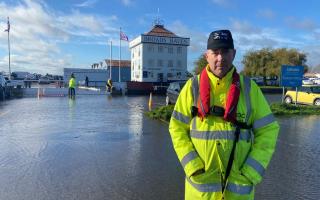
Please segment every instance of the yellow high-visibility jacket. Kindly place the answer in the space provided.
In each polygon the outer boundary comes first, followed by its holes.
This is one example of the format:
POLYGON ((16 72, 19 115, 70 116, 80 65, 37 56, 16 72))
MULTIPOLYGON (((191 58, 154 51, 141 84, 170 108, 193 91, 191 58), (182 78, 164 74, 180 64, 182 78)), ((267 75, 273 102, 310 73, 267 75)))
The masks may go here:
MULTIPOLYGON (((243 200, 247 200, 254 199, 254 186, 261 182, 263 174, 270 161, 274 151, 279 130, 279 126, 272 113, 266 100, 259 87, 252 81, 248 78, 240 75, 241 91, 237 108, 237 120, 252 125, 252 130, 241 129, 240 138, 236 145, 235 155, 231 171, 227 181, 225 175, 226 169, 235 137, 235 127, 231 123, 226 121, 221 117, 210 115, 202 120, 198 116, 192 117, 191 111, 191 107, 195 105, 198 97, 193 96, 195 93, 194 81, 199 81, 199 76, 192 81, 191 79, 186 83, 177 100, 170 122, 169 128, 174 148, 185 172, 186 177, 185 184, 185 199, 195 200, 196 199, 223 199, 228 200, 232 199, 243 200), (203 174, 192 176, 193 173, 201 169, 206 170, 203 174), (222 194, 222 183, 226 183, 226 188, 222 194)), ((225 108, 227 93, 231 85, 234 68, 228 72, 226 76, 221 79, 214 76, 209 70, 209 66, 207 66, 208 75, 210 80, 211 91, 210 96, 210 105, 220 106, 225 108)))
POLYGON ((71 78, 69 81, 69 88, 75 88, 76 87, 76 83, 75 78, 71 78))

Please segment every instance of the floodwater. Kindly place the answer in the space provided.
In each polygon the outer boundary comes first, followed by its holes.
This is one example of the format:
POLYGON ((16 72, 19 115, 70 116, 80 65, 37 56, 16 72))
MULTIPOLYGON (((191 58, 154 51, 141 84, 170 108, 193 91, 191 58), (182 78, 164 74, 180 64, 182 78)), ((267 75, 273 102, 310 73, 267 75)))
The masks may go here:
MULTIPOLYGON (((74 101, 64 97, 38 99, 34 98, 26 98, 0 102, 0 199, 9 200, 31 199, 35 200, 52 199, 100 200, 104 199, 119 200, 141 200, 183 199, 184 193, 184 174, 172 147, 167 124, 145 117, 143 112, 147 110, 148 96, 117 97, 99 96, 78 96, 74 101)), ((276 152, 261 184, 256 189, 256 199, 270 200, 279 199, 320 199, 320 192, 318 188, 320 184, 320 135, 318 131, 320 127, 319 116, 299 116, 295 117, 284 117, 278 118, 281 128, 276 152)), ((165 96, 153 96, 153 103, 157 105, 165 103, 165 96)), ((267 96, 270 103, 278 100, 281 96, 267 96)))

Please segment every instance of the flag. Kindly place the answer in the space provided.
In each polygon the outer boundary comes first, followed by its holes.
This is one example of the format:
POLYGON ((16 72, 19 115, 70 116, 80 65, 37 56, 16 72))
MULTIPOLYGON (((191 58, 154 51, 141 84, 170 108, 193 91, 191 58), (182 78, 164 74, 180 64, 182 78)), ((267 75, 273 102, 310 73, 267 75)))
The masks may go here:
POLYGON ((6 28, 5 32, 10 32, 10 27, 9 16, 7 19, 7 30, 6 28))
POLYGON ((128 39, 127 35, 125 35, 121 30, 120 33, 120 40, 128 41, 128 39))

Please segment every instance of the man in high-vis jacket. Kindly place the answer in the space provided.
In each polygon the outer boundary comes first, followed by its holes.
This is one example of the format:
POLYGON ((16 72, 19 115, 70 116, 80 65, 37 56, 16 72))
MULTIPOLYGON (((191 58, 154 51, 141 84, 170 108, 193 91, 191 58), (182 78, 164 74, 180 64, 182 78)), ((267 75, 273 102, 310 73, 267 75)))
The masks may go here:
POLYGON ((238 74, 232 63, 236 54, 230 30, 219 30, 211 33, 208 40, 205 56, 208 64, 199 75, 194 77, 187 82, 180 93, 171 118, 169 128, 174 148, 185 172, 185 199, 195 200, 200 199, 250 200, 254 198, 254 186, 261 182, 263 174, 271 159, 275 148, 279 130, 279 126, 272 113, 266 100, 259 87, 247 77, 238 74))
POLYGON ((75 98, 75 91, 76 83, 75 76, 72 72, 71 77, 69 81, 69 87, 68 94, 69 98, 75 98))

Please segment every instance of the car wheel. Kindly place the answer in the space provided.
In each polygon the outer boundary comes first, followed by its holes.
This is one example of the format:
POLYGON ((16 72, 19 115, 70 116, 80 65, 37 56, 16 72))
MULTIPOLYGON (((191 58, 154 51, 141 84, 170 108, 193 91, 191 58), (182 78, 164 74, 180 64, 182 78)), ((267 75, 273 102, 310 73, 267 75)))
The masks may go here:
POLYGON ((287 104, 291 104, 292 102, 292 98, 290 96, 286 96, 284 100, 285 103, 287 104))
POLYGON ((314 102, 315 107, 316 106, 320 106, 320 99, 316 99, 314 102))

